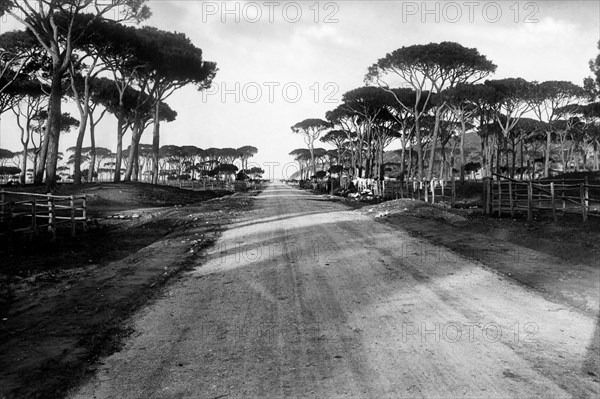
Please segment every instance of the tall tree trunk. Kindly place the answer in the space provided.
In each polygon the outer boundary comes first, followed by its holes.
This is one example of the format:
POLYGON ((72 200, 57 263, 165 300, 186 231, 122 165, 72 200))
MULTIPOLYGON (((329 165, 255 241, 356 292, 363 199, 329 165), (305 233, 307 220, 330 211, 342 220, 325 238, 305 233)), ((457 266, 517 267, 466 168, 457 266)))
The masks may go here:
POLYGON ((461 127, 460 152, 460 179, 461 183, 464 183, 465 177, 465 151, 464 144, 466 132, 466 125, 465 118, 463 113, 461 113, 460 119, 461 127))
POLYGON ((43 137, 41 141, 39 151, 38 149, 37 164, 34 173, 34 184, 38 185, 42 184, 45 170, 46 161, 48 150, 48 143, 49 131, 50 127, 48 122, 46 122, 45 132, 43 137))
POLYGON ((561 162, 563 171, 563 173, 566 172, 567 167, 566 163, 565 150, 565 145, 564 140, 561 140, 560 151, 561 162))
POLYGON ((486 176, 488 177, 492 177, 493 168, 494 164, 494 153, 496 144, 497 144, 495 139, 488 136, 487 138, 486 136, 486 158, 487 162, 486 169, 486 176))
POLYGON ((481 165, 482 177, 488 177, 487 169, 488 167, 488 138, 484 131, 485 130, 483 126, 484 119, 482 114, 480 117, 480 130, 479 134, 480 138, 480 144, 482 160, 481 165))
POLYGON ((428 167, 427 177, 427 181, 431 181, 433 177, 433 171, 435 159, 435 155, 437 142, 437 139, 439 135, 440 122, 443 106, 440 106, 436 111, 435 115, 435 119, 433 135, 431 146, 430 163, 428 167))
POLYGON ((133 170, 131 174, 131 181, 137 182, 139 181, 140 165, 139 146, 139 142, 138 142, 135 147, 135 154, 133 160, 133 170))
POLYGON ((403 144, 401 151, 401 180, 404 181, 407 175, 407 169, 405 165, 406 161, 406 155, 405 144, 403 144))
POLYGON ((152 168, 152 184, 158 184, 158 166, 160 143, 160 120, 159 109, 160 103, 158 100, 155 105, 154 122, 153 138, 152 149, 152 159, 153 163, 152 168))
POLYGON ((141 138, 141 130, 140 121, 135 121, 132 131, 131 145, 130 146, 128 159, 127 166, 124 177, 123 176, 123 181, 131 181, 132 176, 135 166, 135 161, 138 155, 138 145, 141 138))
POLYGON ((76 142, 74 157, 74 184, 78 185, 82 184, 81 162, 82 158, 82 150, 83 142, 87 125, 87 121, 88 117, 87 112, 84 111, 81 115, 81 119, 76 142))
POLYGON ((500 171, 501 163, 501 152, 500 143, 497 143, 496 147, 495 162, 496 163, 495 166, 496 166, 495 171, 496 174, 499 175, 501 174, 501 169, 500 171))
POLYGON ((524 177, 524 139, 521 140, 520 151, 520 169, 521 171, 520 176, 520 180, 522 181, 524 177))
POLYGON ((355 177, 356 175, 356 156, 355 149, 351 147, 351 160, 350 177, 355 177))
POLYGON ((482 161, 481 165, 482 177, 486 177, 488 176, 487 169, 488 165, 488 160, 487 137, 481 137, 480 146, 481 147, 482 161))
POLYGON ((119 115, 118 119, 117 130, 117 144, 115 164, 115 169, 113 181, 117 183, 121 181, 121 171, 123 152, 123 139, 125 127, 124 124, 123 117, 119 115))
POLYGON ((423 176, 424 163, 423 156, 423 148, 421 139, 420 124, 420 118, 415 117, 415 136, 417 151, 417 176, 418 180, 421 180, 423 176))
POLYGON ((450 177, 453 182, 455 179, 455 146, 452 150, 450 160, 450 169, 448 175, 449 179, 450 177))
MULTIPOLYGON (((357 166, 357 177, 361 178, 365 177, 363 175, 363 161, 364 153, 363 149, 364 145, 364 139, 363 135, 359 133, 359 136, 357 146, 357 156, 356 160, 357 166)), ((357 131, 358 133, 358 128, 357 131)))
POLYGON ((415 178, 414 177, 414 171, 413 158, 413 154, 412 145, 411 148, 409 152, 409 158, 407 176, 411 179, 415 178))
POLYGON ((549 177, 550 154, 551 146, 551 131, 549 130, 546 135, 546 150, 544 166, 544 177, 549 177))
POLYGON ((383 181, 385 176, 384 163, 384 145, 383 140, 380 145, 379 154, 379 171, 378 169, 379 180, 383 181))
POLYGON ((439 179, 444 180, 445 180, 444 176, 446 161, 446 154, 444 145, 441 145, 440 150, 441 154, 440 169, 439 175, 439 179))
POLYGON ((37 170, 38 158, 38 150, 34 148, 34 153, 32 169, 33 171, 33 177, 35 180, 35 174, 37 170))
POLYGON ((95 133, 95 127, 93 115, 92 113, 89 113, 90 133, 90 166, 88 172, 88 181, 93 182, 95 168, 96 166, 96 156, 95 133))
POLYGON ((316 175, 316 165, 314 155, 314 141, 310 141, 309 144, 309 150, 311 157, 311 164, 313 175, 313 176, 316 175))
POLYGON ((568 150, 568 154, 567 159, 568 159, 567 163, 569 167, 568 167, 567 171, 572 171, 574 167, 575 157, 575 145, 572 141, 570 147, 568 150), (571 164, 573 164, 573 167, 571 167, 571 164))
POLYGON ((54 189, 57 181, 57 166, 59 154, 59 143, 61 128, 61 105, 63 91, 62 90, 62 82, 63 72, 55 66, 52 77, 51 90, 49 98, 47 142, 47 146, 46 163, 45 167, 46 171, 46 185, 48 189, 54 189))
POLYGON ((30 129, 28 120, 25 127, 21 127, 19 120, 19 115, 17 115, 17 122, 19 127, 21 131, 21 141, 23 148, 22 153, 22 157, 21 161, 20 166, 21 171, 19 175, 19 180, 21 184, 26 184, 26 174, 28 146, 30 137, 30 129))
POLYGON ((513 139, 512 146, 512 158, 511 171, 510 175, 511 179, 514 179, 515 177, 516 161, 516 157, 517 153, 516 148, 517 144, 516 144, 513 139))
POLYGON ((19 180, 21 184, 25 184, 26 183, 26 179, 27 157, 27 145, 24 145, 24 148, 22 152, 22 157, 20 165, 21 171, 19 176, 19 180))
POLYGON ((506 139, 504 141, 504 158, 505 162, 506 174, 505 175, 509 176, 510 174, 509 147, 509 141, 510 140, 506 139))

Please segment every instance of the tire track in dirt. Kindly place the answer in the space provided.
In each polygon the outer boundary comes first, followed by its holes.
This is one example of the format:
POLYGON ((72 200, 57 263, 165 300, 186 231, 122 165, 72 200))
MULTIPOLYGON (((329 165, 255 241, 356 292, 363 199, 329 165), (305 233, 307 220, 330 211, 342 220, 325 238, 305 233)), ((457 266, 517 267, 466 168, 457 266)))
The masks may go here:
POLYGON ((244 219, 223 234, 218 244, 188 276, 170 287, 164 299, 143 310, 132 322, 137 332, 122 351, 106 359, 105 367, 72 397, 226 397, 531 397, 585 397, 598 395, 598 381, 580 371, 596 327, 595 319, 565 305, 562 310, 533 290, 519 285, 479 264, 439 247, 426 247, 424 241, 394 227, 377 223, 344 207, 280 184, 272 184, 257 200, 256 208, 244 219), (538 328, 534 334, 523 328, 526 323, 538 328))

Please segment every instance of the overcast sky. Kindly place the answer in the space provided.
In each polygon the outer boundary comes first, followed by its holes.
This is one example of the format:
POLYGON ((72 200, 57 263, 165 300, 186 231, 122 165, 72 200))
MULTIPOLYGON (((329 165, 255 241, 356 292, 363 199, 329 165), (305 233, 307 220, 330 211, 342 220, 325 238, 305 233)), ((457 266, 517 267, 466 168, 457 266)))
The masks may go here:
MULTIPOLYGON (((219 70, 212 89, 202 94, 191 88, 181 89, 167 101, 178 113, 177 121, 161 125, 161 144, 194 145, 201 148, 252 145, 260 149, 254 161, 264 167, 267 162, 278 162, 274 178, 280 178, 284 165, 293 161, 287 154, 294 149, 305 146, 302 138, 291 133, 290 126, 306 118, 324 118, 326 111, 335 107, 344 92, 362 86, 367 68, 387 53, 403 46, 453 40, 467 47, 474 47, 499 66, 493 78, 521 77, 530 80, 566 80, 581 85, 583 78, 590 75, 588 61, 598 54, 597 44, 600 37, 600 1, 479 2, 426 2, 350 0, 346 1, 246 2, 150 0, 153 17, 144 23, 166 30, 182 32, 189 36, 194 44, 203 49, 205 59, 217 62, 219 70)), ((4 114, 0 127, 0 147, 18 151, 20 145, 12 117, 4 114)), ((116 120, 110 115, 99 127, 97 145, 115 150, 116 120)), ((62 150, 75 144, 75 134, 62 135, 62 150)), ((3 20, 2 32, 19 26, 9 20, 3 20)), ((142 142, 151 142, 152 131, 145 132, 142 142)), ((131 136, 125 136, 126 147, 131 136)))

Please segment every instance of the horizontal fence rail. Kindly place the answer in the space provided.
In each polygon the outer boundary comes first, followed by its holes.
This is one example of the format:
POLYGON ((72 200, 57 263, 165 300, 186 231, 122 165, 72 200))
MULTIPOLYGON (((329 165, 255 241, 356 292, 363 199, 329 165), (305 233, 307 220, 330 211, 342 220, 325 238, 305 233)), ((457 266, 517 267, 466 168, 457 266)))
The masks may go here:
POLYGON ((587 177, 584 179, 574 180, 520 181, 508 178, 504 176, 496 175, 496 180, 488 179, 484 181, 485 212, 499 216, 510 214, 511 218, 518 212, 526 212, 528 221, 533 221, 533 212, 551 212, 554 220, 558 221, 557 214, 562 212, 563 214, 572 213, 581 215, 583 221, 587 222, 590 216, 600 216, 600 185, 589 184, 587 177))
POLYGON ((28 233, 36 235, 45 230, 50 233, 52 240, 56 238, 57 229, 65 226, 70 228, 71 236, 75 237, 78 225, 85 231, 87 227, 87 199, 85 195, 79 196, 58 196, 47 194, 38 194, 0 190, 0 236, 8 236, 11 240, 14 233, 28 233))
POLYGON ((206 181, 202 180, 192 181, 178 181, 168 181, 165 183, 158 183, 161 184, 191 190, 197 191, 214 190, 221 190, 234 191, 234 185, 232 182, 224 181, 206 181))

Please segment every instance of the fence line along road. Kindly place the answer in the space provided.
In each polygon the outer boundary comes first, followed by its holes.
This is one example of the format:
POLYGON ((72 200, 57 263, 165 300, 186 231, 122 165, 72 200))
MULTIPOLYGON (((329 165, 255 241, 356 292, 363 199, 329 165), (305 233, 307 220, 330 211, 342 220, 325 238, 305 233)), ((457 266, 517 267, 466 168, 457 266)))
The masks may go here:
POLYGON ((380 190, 383 194, 383 199, 401 199, 405 198, 410 199, 421 200, 432 203, 440 202, 444 201, 449 202, 452 207, 456 202, 456 180, 447 181, 443 180, 434 179, 430 181, 384 181, 379 183, 381 186, 380 190))
MULTIPOLYGON (((528 223, 533 221, 533 211, 551 211, 556 222, 558 212, 581 214, 583 221, 587 222, 590 216, 600 217, 600 185, 590 184, 587 177, 583 179, 563 179, 543 181, 522 181, 499 175, 493 174, 497 179, 483 178, 483 192, 484 214, 501 216, 508 215, 514 217, 517 212, 527 212, 528 223)), ((380 197, 384 199, 398 199, 407 198, 433 203, 444 201, 452 206, 456 205, 456 180, 406 181, 398 181, 390 180, 378 181, 371 179, 358 178, 353 180, 359 193, 364 190, 370 190, 375 197, 380 197)), ((314 188, 324 192, 335 188, 325 182, 318 182, 314 188)))
POLYGON ((167 181, 166 185, 180 188, 185 189, 197 191, 214 190, 222 190, 233 191, 234 187, 231 182, 223 181, 204 181, 206 180, 198 181, 178 181, 167 181))
MULTIPOLYGON (((449 180, 449 181, 434 179, 430 181, 408 181, 390 180, 378 181, 374 179, 366 178, 355 178, 352 181, 359 193, 365 190, 371 191, 373 196, 383 198, 384 200, 403 199, 413 199, 433 203, 445 201, 454 206, 456 202, 456 187, 455 180, 449 180)), ((328 191, 328 186, 326 182, 317 182, 315 188, 321 191, 328 191)), ((332 180, 329 189, 332 191, 339 186, 338 181, 332 180)), ((346 183, 343 188, 348 188, 346 183)))
POLYGON ((557 213, 561 212, 565 214, 570 213, 581 214, 583 222, 587 222, 590 216, 600 216, 600 185, 590 185, 587 178, 569 180, 565 179, 542 181, 520 181, 503 176, 494 174, 498 180, 484 179, 484 210, 485 214, 501 216, 508 213, 512 218, 518 211, 527 212, 527 222, 533 221, 533 211, 539 211, 552 212, 553 218, 557 221, 557 213))
POLYGON ((231 191, 242 191, 250 189, 256 189, 261 185, 253 181, 245 182, 247 181, 237 181, 233 182, 229 181, 191 181, 172 181, 164 183, 158 183, 183 189, 198 191, 214 190, 231 191))
POLYGON ((76 236, 77 225, 81 225, 84 231, 87 227, 87 199, 86 195, 76 196, 56 196, 56 195, 6 191, 2 189, 0 193, 0 236, 8 236, 10 241, 15 233, 29 233, 33 236, 39 234, 44 228, 51 234, 51 238, 55 240, 57 229, 61 226, 70 226, 71 236, 76 236))

